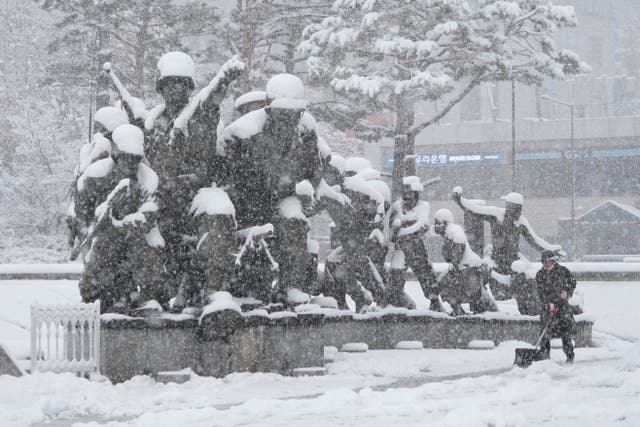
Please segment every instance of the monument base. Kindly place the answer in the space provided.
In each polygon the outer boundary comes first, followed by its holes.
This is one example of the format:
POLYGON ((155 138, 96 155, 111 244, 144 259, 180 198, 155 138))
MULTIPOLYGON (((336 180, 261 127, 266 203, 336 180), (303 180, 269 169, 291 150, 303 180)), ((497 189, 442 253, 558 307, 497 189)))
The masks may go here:
MULTIPOLYGON (((197 375, 222 377, 233 372, 275 372, 289 376, 298 368, 322 367, 324 362, 323 354, 325 345, 339 348, 348 343, 366 343, 370 349, 394 349, 401 341, 420 341, 425 348, 467 348, 472 341, 491 341, 497 344, 504 341, 514 340, 535 343, 540 333, 539 317, 493 313, 454 317, 425 310, 396 309, 364 314, 356 314, 338 310, 325 309, 307 313, 282 312, 256 315, 226 310, 212 313, 199 320, 187 315, 162 314, 154 317, 140 318, 106 314, 101 317, 101 373, 114 382, 121 382, 141 374, 155 375, 164 371, 178 371, 190 367, 197 375)), ((576 316, 577 323, 576 346, 591 346, 593 320, 585 314, 576 316)))

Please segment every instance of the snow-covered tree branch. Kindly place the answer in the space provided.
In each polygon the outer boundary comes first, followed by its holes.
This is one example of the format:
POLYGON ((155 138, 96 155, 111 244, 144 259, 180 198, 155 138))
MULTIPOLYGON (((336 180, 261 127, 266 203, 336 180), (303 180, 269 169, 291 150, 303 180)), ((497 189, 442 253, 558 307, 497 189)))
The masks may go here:
MULTIPOLYGON (((531 85, 540 85, 546 78, 563 79, 568 75, 586 72, 588 68, 574 52, 555 47, 553 35, 559 28, 575 26, 577 22, 573 7, 556 5, 543 0, 514 0, 510 1, 484 0, 472 3, 461 0, 338 0, 333 4, 332 14, 319 23, 308 25, 304 32, 304 40, 298 48, 308 57, 309 72, 316 83, 328 85, 356 111, 375 112, 388 111, 396 114, 394 133, 397 143, 405 143, 406 147, 396 148, 396 158, 403 159, 412 153, 414 140, 418 133, 440 120, 476 86, 485 81, 513 80, 531 85), (415 123, 415 102, 443 100, 434 116, 415 123)), ((402 167, 394 172, 394 187, 398 188, 403 172, 402 167)))

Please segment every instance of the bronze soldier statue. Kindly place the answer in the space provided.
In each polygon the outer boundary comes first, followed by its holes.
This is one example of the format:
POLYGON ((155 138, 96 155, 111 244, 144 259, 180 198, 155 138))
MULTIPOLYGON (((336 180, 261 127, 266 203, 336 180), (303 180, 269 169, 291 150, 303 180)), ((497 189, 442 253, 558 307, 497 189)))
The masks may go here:
MULTIPOLYGON (((235 216, 240 230, 269 224, 273 225, 273 236, 268 238, 269 251, 278 267, 277 285, 273 300, 286 302, 288 290, 296 288, 309 293, 314 277, 309 277, 308 270, 311 255, 307 249, 308 230, 307 215, 313 211, 313 193, 321 178, 321 166, 315 122, 312 116, 305 112, 307 102, 304 97, 304 86, 298 78, 289 74, 279 74, 270 79, 266 88, 268 106, 251 112, 241 117, 225 129, 225 159, 227 163, 227 175, 224 183, 235 208, 235 216)), ((210 231, 207 237, 203 238, 201 247, 207 247, 206 259, 221 259, 229 249, 229 243, 215 240, 210 231)))
POLYGON ((491 295, 485 288, 486 277, 482 259, 472 251, 464 231, 460 225, 454 223, 452 213, 447 209, 439 209, 434 216, 434 231, 443 238, 442 253, 445 262, 449 263, 449 268, 445 275, 440 279, 438 287, 441 297, 451 305, 454 315, 465 314, 460 303, 469 302, 471 311, 477 313, 487 311, 497 311, 497 306, 491 295))
POLYGON ((395 202, 392 207, 392 213, 390 218, 392 251, 390 276, 387 288, 387 302, 392 305, 412 307, 414 304, 404 292, 405 279, 404 274, 408 267, 412 269, 420 284, 424 294, 430 301, 430 309, 441 311, 438 295, 436 277, 431 264, 428 259, 428 255, 424 240, 429 227, 429 203, 420 199, 423 188, 418 177, 413 176, 403 178, 402 199, 395 202))
MULTIPOLYGON (((210 83, 193 97, 195 66, 193 60, 184 52, 169 52, 161 57, 158 63, 159 76, 156 87, 164 102, 151 110, 145 119, 145 153, 151 166, 159 175, 158 201, 160 212, 159 226, 166 241, 164 260, 175 293, 183 286, 198 289, 195 283, 204 280, 200 274, 214 273, 212 269, 194 262, 193 255, 197 241, 195 225, 189 214, 192 201, 198 190, 219 180, 224 171, 221 156, 224 150, 217 138, 217 129, 220 117, 220 105, 229 86, 244 69, 244 64, 234 58, 226 63, 210 83)), ((189 296, 177 299, 177 305, 190 303, 199 304, 189 296)), ((218 280, 220 269, 214 269, 218 280)), ((227 259, 218 261, 225 264, 227 259)), ((208 260, 209 264, 218 260, 208 260)), ((217 291, 221 285, 215 285, 217 291)))
POLYGON ((480 205, 462 197, 462 191, 461 187, 455 187, 452 197, 466 213, 489 223, 491 232, 491 248, 490 257, 494 265, 493 270, 501 275, 509 276, 506 283, 496 280, 492 281, 492 288, 500 298, 516 298, 521 314, 530 314, 537 313, 537 297, 535 293, 535 287, 525 281, 517 280, 521 275, 514 274, 512 264, 519 259, 519 249, 520 237, 524 238, 532 247, 539 251, 548 250, 560 255, 564 254, 559 245, 551 245, 535 233, 522 213, 523 197, 518 193, 510 193, 502 198, 506 201, 505 208, 480 205), (536 300, 532 304, 531 300, 536 300))
POLYGON ((156 204, 157 174, 143 163, 143 132, 133 125, 125 124, 115 129, 112 136, 114 144, 110 157, 98 161, 90 165, 79 178, 76 211, 79 219, 87 223, 92 222, 95 216, 95 224, 89 231, 85 243, 90 245, 83 276, 80 282, 80 291, 83 301, 88 302, 100 298, 103 312, 115 311, 124 313, 133 306, 141 304, 156 308, 168 304, 168 295, 164 287, 163 269, 160 257, 164 242, 157 225, 158 209, 156 204))

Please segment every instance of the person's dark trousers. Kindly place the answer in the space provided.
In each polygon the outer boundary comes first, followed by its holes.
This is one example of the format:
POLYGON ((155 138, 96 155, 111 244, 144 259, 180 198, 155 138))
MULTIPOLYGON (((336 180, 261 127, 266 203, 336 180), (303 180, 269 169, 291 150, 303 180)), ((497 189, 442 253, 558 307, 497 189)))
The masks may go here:
MULTIPOLYGON (((573 362, 574 356, 574 349, 572 341, 572 338, 570 334, 562 334, 560 337, 562 341, 562 348, 567 358, 567 362, 573 362)), ((550 351, 551 347, 550 342, 550 337, 547 332, 541 341, 540 346, 540 359, 550 359, 550 351)))

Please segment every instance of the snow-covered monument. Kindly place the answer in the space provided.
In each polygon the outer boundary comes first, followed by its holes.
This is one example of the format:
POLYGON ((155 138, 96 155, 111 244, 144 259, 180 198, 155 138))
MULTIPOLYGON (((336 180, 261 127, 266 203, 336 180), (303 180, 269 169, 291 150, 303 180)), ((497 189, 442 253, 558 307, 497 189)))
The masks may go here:
MULTIPOLYGON (((585 66, 573 52, 556 49, 539 29, 575 24, 571 8, 533 3, 529 12, 499 2, 482 8, 414 5, 406 10, 426 13, 425 41, 415 42, 401 35, 388 41, 387 36, 407 14, 385 10, 384 2, 353 5, 336 1, 335 10, 343 17, 309 26, 302 49, 309 53, 311 72, 329 72, 335 64, 321 62, 322 55, 343 60, 363 45, 376 51, 375 62, 385 63, 385 55, 399 59, 401 72, 370 70, 366 77, 356 78, 343 68, 335 69, 334 89, 367 93, 362 104, 379 103, 396 112, 394 167, 393 185, 389 186, 368 159, 337 156, 319 135, 302 79, 290 73, 274 74, 265 84, 235 99, 236 120, 223 124, 221 106, 235 82, 247 73, 247 65, 236 56, 228 60, 202 89, 196 91, 196 64, 188 54, 176 50, 162 55, 157 64, 156 90, 163 102, 150 109, 124 87, 111 63, 104 64, 102 77, 108 77, 120 96, 116 108, 106 106, 96 112, 96 135, 82 151, 74 185, 74 203, 68 214, 75 254, 81 254, 87 263, 79 286, 84 303, 100 299, 103 312, 100 360, 102 372, 117 382, 141 374, 189 368, 206 375, 223 375, 238 370, 283 372, 322 365, 322 348, 363 341, 373 348, 394 348, 401 341, 420 341, 428 347, 463 348, 473 341, 536 340, 541 306, 534 277, 538 268, 519 253, 520 236, 540 250, 563 256, 561 248, 538 237, 522 214, 523 196, 515 192, 507 195, 505 209, 465 198, 458 186, 451 195, 466 215, 491 226, 492 250, 475 253, 476 234, 469 239, 450 211, 438 210, 435 220, 446 264, 435 269, 424 242, 432 226, 429 205, 421 177, 415 175, 412 149, 416 135, 442 117, 480 82, 509 79, 537 83, 545 76, 562 77, 580 72, 585 66), (320 259, 318 243, 309 236, 309 219, 323 212, 331 216, 333 249, 325 261, 320 259), (416 120, 415 104, 448 93, 452 97, 434 120, 416 120), (519 313, 499 313, 496 300, 516 298, 519 313), (380 27, 381 34, 365 41, 357 36, 359 26, 380 27), (522 37, 541 50, 540 54, 513 47, 522 37), (454 79, 470 78, 467 88, 457 92, 454 79), (404 66, 424 62, 425 67, 416 74, 404 66), (417 289, 408 290, 409 269, 417 281, 417 289), (469 68, 459 55, 472 55, 475 64, 469 68), (358 27, 346 39, 343 25, 358 27)), ((590 345, 592 325, 588 316, 578 319, 577 345, 590 345)), ((579 307, 571 307, 565 291, 566 312, 581 312, 579 307)), ((425 24, 407 20, 408 29, 425 24)))

